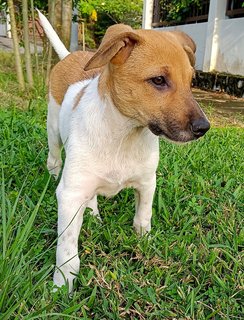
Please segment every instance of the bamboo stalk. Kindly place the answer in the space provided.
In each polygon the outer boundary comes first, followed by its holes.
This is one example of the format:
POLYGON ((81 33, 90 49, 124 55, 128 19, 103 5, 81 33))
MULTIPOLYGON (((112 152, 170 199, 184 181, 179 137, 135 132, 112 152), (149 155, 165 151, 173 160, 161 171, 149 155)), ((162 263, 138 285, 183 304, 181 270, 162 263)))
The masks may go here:
MULTIPOLYGON (((52 47, 50 41, 49 44, 48 52, 47 63, 46 80, 46 84, 47 86, 49 82, 49 78, 52 64, 52 47)), ((49 16, 49 20, 52 25, 54 25, 54 17, 55 5, 55 1, 53 0, 49 0, 48 6, 49 16)))
POLYGON ((85 50, 85 23, 84 22, 80 22, 82 23, 82 46, 84 52, 85 50))
POLYGON ((55 19, 54 23, 55 25, 55 29, 61 40, 62 38, 62 0, 50 0, 55 2, 55 19))
POLYGON ((39 73, 39 63, 37 47, 36 33, 35 18, 34 9, 34 5, 33 0, 30 1, 31 5, 31 10, 32 20, 33 32, 34 48, 35 64, 35 68, 37 73, 39 73))
POLYGON ((26 0, 22 0, 22 5, 23 25, 23 33, 24 41, 25 53, 24 51, 26 70, 27 80, 30 88, 34 87, 33 86, 33 79, 32 66, 30 48, 29 34, 28 15, 28 1, 26 0))
POLYGON ((62 3, 62 39, 66 48, 69 50, 70 50, 71 31, 72 15, 72 0, 63 0, 62 3))
POLYGON ((19 48, 19 43, 15 18, 15 14, 14 9, 13 0, 8 0, 7 2, 9 10, 10 20, 11 27, 11 31, 13 42, 14 54, 15 58, 15 62, 17 77, 18 82, 19 86, 20 89, 23 90, 25 89, 25 84, 24 79, 22 66, 20 53, 19 48))

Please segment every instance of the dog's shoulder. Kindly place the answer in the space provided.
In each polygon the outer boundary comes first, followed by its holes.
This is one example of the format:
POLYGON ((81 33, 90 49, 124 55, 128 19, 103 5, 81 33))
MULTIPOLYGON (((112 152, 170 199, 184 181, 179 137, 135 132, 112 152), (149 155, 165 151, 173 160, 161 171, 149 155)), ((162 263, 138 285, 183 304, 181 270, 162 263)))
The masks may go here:
POLYGON ((94 77, 100 73, 100 69, 96 69, 85 71, 84 68, 87 63, 91 58, 94 53, 86 51, 85 52, 81 51, 77 51, 70 54, 64 59, 57 63, 54 67, 51 72, 50 77, 49 89, 51 94, 57 103, 61 105, 65 94, 67 90, 70 85, 80 81, 86 80, 94 77))

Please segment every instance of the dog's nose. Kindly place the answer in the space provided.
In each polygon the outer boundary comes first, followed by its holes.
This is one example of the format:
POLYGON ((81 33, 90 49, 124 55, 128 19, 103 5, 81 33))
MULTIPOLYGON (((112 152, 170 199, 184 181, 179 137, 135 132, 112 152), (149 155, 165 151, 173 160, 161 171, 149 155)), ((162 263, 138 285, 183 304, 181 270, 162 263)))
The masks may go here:
POLYGON ((210 124, 208 120, 203 118, 199 118, 201 119, 194 120, 191 124, 191 130, 196 138, 198 138, 204 135, 210 128, 210 124))

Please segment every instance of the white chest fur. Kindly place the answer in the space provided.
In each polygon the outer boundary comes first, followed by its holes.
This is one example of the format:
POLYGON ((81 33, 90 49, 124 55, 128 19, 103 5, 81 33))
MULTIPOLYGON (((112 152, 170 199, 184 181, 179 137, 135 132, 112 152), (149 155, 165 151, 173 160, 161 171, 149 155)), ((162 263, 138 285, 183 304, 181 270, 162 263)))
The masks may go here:
POLYGON ((77 175, 77 170, 97 178, 97 193, 109 196, 114 195, 123 188, 130 186, 137 187, 138 183, 142 183, 155 172, 158 161, 158 138, 147 129, 139 126, 136 120, 130 119, 120 113, 107 96, 102 101, 97 92, 98 77, 90 82, 87 81, 79 82, 71 86, 67 92, 60 113, 60 134, 66 150, 66 162, 71 175, 77 175), (87 85, 89 83, 81 100, 75 110, 73 110, 73 103, 79 91, 87 85))

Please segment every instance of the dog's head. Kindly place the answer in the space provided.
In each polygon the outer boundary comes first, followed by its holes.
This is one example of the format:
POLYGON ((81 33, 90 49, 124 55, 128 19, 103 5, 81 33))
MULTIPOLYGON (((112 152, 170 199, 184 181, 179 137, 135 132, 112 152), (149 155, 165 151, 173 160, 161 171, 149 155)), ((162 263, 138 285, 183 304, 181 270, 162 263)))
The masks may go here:
POLYGON ((131 118, 138 120, 141 125, 146 126, 155 134, 177 142, 187 142, 203 136, 210 127, 209 122, 193 96, 191 90, 191 83, 194 72, 195 56, 195 45, 192 39, 183 32, 161 32, 150 30, 133 30, 130 26, 120 25, 114 25, 108 29, 98 50, 86 65, 85 70, 92 69, 105 66, 100 83, 100 94, 109 94, 115 106, 119 109, 121 113, 131 118))

